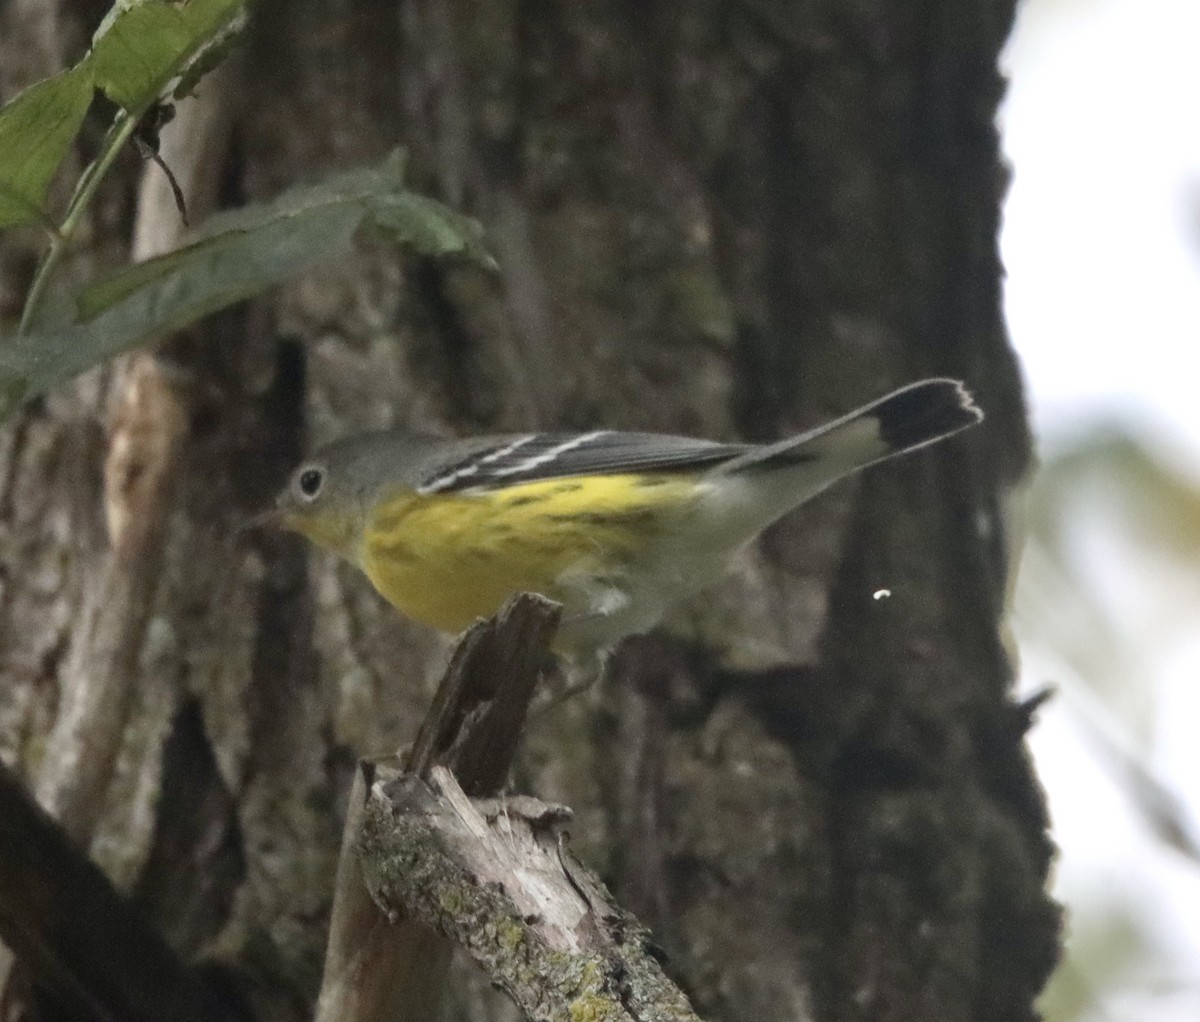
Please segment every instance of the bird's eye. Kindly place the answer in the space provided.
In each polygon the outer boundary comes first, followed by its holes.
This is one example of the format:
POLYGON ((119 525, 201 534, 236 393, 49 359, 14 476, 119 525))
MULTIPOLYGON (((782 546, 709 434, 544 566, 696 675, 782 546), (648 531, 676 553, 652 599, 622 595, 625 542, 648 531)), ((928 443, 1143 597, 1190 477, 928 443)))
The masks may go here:
POLYGON ((324 480, 324 472, 317 468, 307 468, 300 473, 297 480, 297 484, 301 494, 310 500, 315 498, 321 490, 324 480))

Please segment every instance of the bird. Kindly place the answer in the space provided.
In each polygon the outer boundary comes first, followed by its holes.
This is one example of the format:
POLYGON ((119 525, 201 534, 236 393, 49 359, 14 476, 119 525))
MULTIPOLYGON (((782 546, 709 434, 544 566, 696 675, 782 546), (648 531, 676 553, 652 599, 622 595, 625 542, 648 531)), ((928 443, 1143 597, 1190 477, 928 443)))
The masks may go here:
POLYGON ((931 377, 911 384, 807 432, 767 444, 731 443, 662 434, 599 429, 582 432, 535 432, 450 439, 394 429, 357 434, 334 442, 297 466, 262 523, 301 534, 362 570, 378 592, 405 616, 445 632, 456 632, 497 611, 511 594, 535 592, 563 605, 555 650, 571 659, 604 654, 626 636, 650 631, 674 606, 720 581, 732 556, 777 520, 847 475, 945 439, 982 421, 983 415, 962 381, 931 377))

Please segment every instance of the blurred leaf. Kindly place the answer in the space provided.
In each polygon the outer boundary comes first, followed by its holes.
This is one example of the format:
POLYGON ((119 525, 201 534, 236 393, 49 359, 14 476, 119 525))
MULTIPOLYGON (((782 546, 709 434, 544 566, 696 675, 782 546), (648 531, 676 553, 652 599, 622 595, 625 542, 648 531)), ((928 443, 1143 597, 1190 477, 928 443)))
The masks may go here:
POLYGON ((81 65, 27 88, 0 111, 0 228, 17 225, 42 223, 48 219, 44 208, 47 192, 54 175, 69 149, 91 102, 93 87, 89 68, 81 65))
POLYGON ((1030 489, 1026 509, 1027 528, 1013 616, 1024 640, 1058 658, 1084 683, 1102 696, 1130 732, 1146 738, 1152 721, 1155 686, 1145 667, 1192 630, 1200 599, 1200 488, 1150 444, 1112 424, 1095 428, 1047 459, 1030 489))
POLYGON ((402 185, 402 160, 396 155, 379 167, 349 172, 322 184, 294 188, 272 201, 217 215, 200 228, 183 248, 135 266, 86 290, 78 301, 78 320, 56 331, 9 340, 0 346, 0 394, 19 395, 48 387, 117 354, 188 325, 210 313, 250 297, 316 263, 331 260, 348 251, 359 228, 371 224, 425 257, 463 256, 490 268, 494 264, 481 245, 479 225, 430 199, 407 192, 402 185))
POLYGON ((1048 1022, 1069 1022, 1094 1016, 1096 1008, 1108 1000, 1108 994, 1128 981, 1131 974, 1152 955, 1151 943, 1133 906, 1118 902, 1105 905, 1093 904, 1087 915, 1075 914, 1067 941, 1066 955, 1052 976, 1038 1004, 1048 1022))
POLYGON ((1194 822, 1190 817, 1185 800, 1174 789, 1155 774, 1143 759, 1128 750, 1127 743, 1119 740, 1113 732, 1117 728, 1111 721, 1107 728, 1101 726, 1094 711, 1091 715, 1076 714, 1075 718, 1083 727, 1086 738, 1095 748, 1097 758, 1112 775, 1130 804, 1138 813, 1147 829, 1163 844, 1196 863, 1200 863, 1200 844, 1194 822))
POLYGON ((373 223, 396 242, 413 248, 418 254, 426 256, 447 256, 460 255, 490 270, 497 270, 497 265, 483 245, 481 228, 478 223, 425 196, 410 192, 398 192, 384 197, 371 211, 373 223))
POLYGON ((1119 427, 1109 426, 1095 430, 1050 460, 1042 468, 1034 492, 1031 525, 1048 538, 1070 531, 1074 515, 1068 497, 1086 490, 1102 498, 1106 509, 1118 511, 1126 528, 1143 543, 1200 561, 1200 489, 1159 457, 1147 443, 1119 427))
POLYGON ((245 0, 192 0, 182 3, 165 0, 123 0, 110 11, 95 34, 92 49, 86 61, 90 65, 95 83, 109 98, 132 114, 137 114, 161 98, 176 79, 185 78, 194 85, 189 69, 198 62, 207 70, 211 65, 204 56, 212 46, 223 50, 227 35, 238 26, 244 17, 245 0))

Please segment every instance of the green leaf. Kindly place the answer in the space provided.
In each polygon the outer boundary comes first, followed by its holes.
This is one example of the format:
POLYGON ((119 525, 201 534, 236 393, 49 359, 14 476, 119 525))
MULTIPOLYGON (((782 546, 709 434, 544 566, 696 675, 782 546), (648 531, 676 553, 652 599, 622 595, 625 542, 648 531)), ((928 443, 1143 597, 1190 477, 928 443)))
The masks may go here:
POLYGON ((44 208, 49 185, 72 143, 90 104, 93 92, 90 71, 84 66, 78 66, 27 88, 0 111, 0 227, 47 222, 49 218, 44 208))
POLYGON ((138 115, 148 107, 166 96, 177 80, 183 78, 194 84, 193 65, 210 66, 206 56, 210 49, 224 50, 228 35, 238 29, 244 21, 245 0, 191 0, 185 3, 169 0, 124 1, 113 8, 97 30, 87 62, 91 66, 96 85, 112 100, 131 114, 138 115))
POLYGON ((273 201, 214 216, 192 235, 183 248, 132 267, 85 290, 78 300, 78 319, 61 329, 0 342, 0 397, 42 390, 117 354, 187 326, 210 313, 253 296, 312 265, 337 258, 350 250, 356 233, 364 226, 385 230, 419 254, 429 256, 462 256, 489 268, 495 265, 481 245, 479 225, 432 200, 403 190, 400 159, 394 156, 379 167, 346 173, 319 185, 294 188, 273 201))
POLYGON ((425 196, 408 191, 385 197, 373 208, 373 222, 397 242, 412 247, 420 256, 439 257, 460 255, 490 270, 497 270, 497 264, 484 247, 481 228, 478 223, 425 196))

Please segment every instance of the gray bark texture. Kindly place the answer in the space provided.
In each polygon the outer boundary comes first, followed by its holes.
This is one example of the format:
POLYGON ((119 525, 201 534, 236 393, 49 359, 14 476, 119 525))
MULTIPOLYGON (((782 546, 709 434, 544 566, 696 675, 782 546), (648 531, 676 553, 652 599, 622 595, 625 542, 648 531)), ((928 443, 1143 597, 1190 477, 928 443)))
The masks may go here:
MULTIPOLYGON (((993 119, 1003 86, 995 64, 1013 18, 1013 0, 572 2, 545 0, 273 0, 259 5, 243 59, 164 132, 164 155, 188 185, 192 217, 408 147, 415 186, 482 220, 501 275, 412 260, 367 237, 358 255, 34 402, 0 432, 0 756, 221 998, 263 1022, 310 1018, 319 985, 346 798, 358 757, 387 754, 411 741, 446 662, 447 640, 400 619, 355 572, 287 537, 235 533, 307 447, 362 428, 396 424, 461 433, 603 426, 766 440, 800 430, 923 375, 963 377, 989 416, 983 428, 840 485, 772 529, 716 592, 691 603, 661 633, 626 644, 600 688, 530 722, 513 788, 573 808, 572 849, 653 932, 670 973, 705 1020, 1017 1022, 1038 1017, 1033 1002, 1057 957, 1060 914, 1044 890, 1052 849, 1001 629, 1011 561, 1006 507, 1030 454, 1018 371, 1001 323, 997 226, 1005 181, 993 119)), ((5 95, 75 58, 107 4, 12 0, 0 5, 0 87, 5 95)), ((169 237, 157 171, 129 155, 102 194, 74 273, 95 273, 169 237)), ((31 982, 8 960, 6 1018, 91 1018, 31 982)), ((512 1008, 460 962, 448 1019, 511 1019, 512 1008)), ((0 252, 0 316, 11 319, 29 278, 34 239, 16 238, 0 252)))

